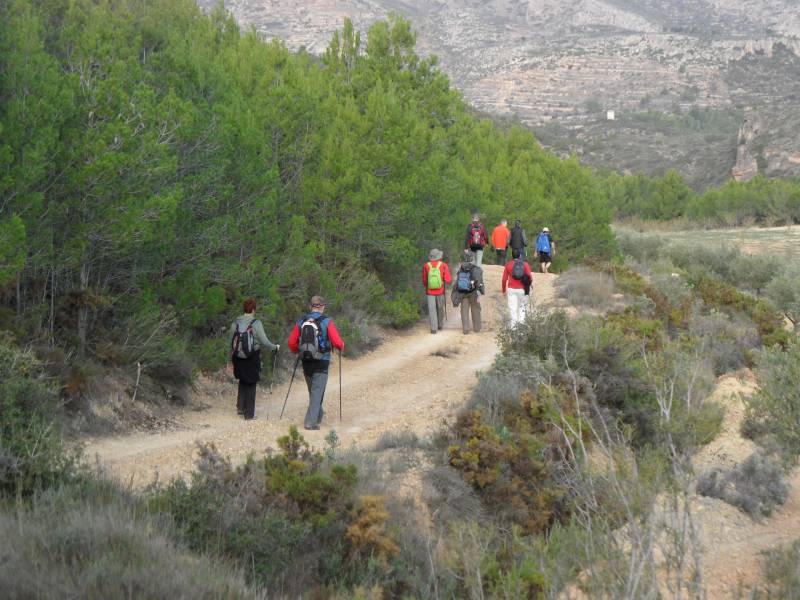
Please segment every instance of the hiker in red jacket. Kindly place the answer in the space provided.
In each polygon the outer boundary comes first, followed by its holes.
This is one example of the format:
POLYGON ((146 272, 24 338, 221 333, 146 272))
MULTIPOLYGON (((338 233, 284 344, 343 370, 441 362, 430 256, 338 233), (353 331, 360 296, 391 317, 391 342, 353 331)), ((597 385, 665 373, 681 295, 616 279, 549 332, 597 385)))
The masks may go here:
POLYGON ((323 314, 326 306, 325 299, 316 295, 311 298, 310 313, 298 320, 293 329, 288 340, 288 345, 292 353, 301 352, 303 370, 309 393, 309 404, 304 422, 305 429, 318 430, 325 412, 322 407, 327 381, 332 349, 344 350, 344 343, 331 318, 323 314))
POLYGON ((529 297, 526 291, 530 289, 530 285, 532 281, 532 271, 527 261, 521 257, 520 249, 514 248, 512 252, 512 260, 507 263, 504 269, 502 279, 502 293, 507 296, 511 326, 514 326, 525 319, 529 303, 529 297))
POLYGON ((435 334, 444 327, 445 291, 445 286, 451 283, 451 276, 448 266, 442 259, 443 253, 438 249, 432 249, 428 257, 429 261, 423 266, 422 275, 422 282, 426 291, 431 333, 435 334))
POLYGON ((482 264, 482 260, 484 248, 488 243, 489 239, 485 227, 480 221, 480 217, 477 213, 472 216, 472 222, 467 229, 465 244, 465 251, 472 251, 475 255, 474 265, 480 267, 482 264))

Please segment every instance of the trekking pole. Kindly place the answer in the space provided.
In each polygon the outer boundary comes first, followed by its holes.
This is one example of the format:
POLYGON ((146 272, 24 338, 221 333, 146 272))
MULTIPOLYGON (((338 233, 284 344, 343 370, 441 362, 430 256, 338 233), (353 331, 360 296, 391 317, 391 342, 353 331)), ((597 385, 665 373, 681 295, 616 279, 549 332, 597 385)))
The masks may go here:
MULTIPOLYGON (((272 398, 273 394, 273 388, 277 365, 278 355, 278 351, 276 350, 274 351, 273 370, 271 376, 269 390, 269 397, 272 398)), ((267 420, 268 418, 268 402, 267 404, 267 420)))
POLYGON ((293 370, 292 375, 286 397, 284 401, 282 409, 280 414, 279 419, 283 419, 282 418, 291 389, 292 385, 300 359, 299 353, 293 370))
POLYGON ((340 423, 342 420, 342 357, 341 350, 339 350, 339 382, 340 386, 339 401, 339 417, 340 423))

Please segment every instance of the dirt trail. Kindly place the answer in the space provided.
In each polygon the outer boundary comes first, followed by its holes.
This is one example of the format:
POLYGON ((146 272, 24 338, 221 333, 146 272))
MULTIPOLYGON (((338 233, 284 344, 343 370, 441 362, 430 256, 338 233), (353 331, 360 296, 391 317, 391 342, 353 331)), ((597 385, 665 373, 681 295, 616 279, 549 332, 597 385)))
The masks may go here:
MULTIPOLYGON (((343 360, 343 420, 338 421, 338 364, 332 363, 325 402, 326 414, 320 431, 302 431, 312 445, 320 448, 331 429, 335 429, 345 447, 355 443, 363 446, 375 441, 385 431, 409 429, 420 435, 426 434, 454 415, 475 383, 475 373, 490 366, 497 352, 496 335, 506 313, 504 299, 500 292, 501 266, 483 265, 487 294, 483 299, 483 330, 478 334, 462 335, 459 311, 449 305, 445 329, 436 335, 430 334, 426 323, 421 323, 411 331, 390 336, 376 352, 355 360, 343 360)), ((276 441, 293 423, 301 426, 307 405, 307 391, 300 375, 293 385, 283 419, 277 420, 281 405, 286 395, 288 381, 274 390, 271 397, 265 388, 258 391, 255 420, 247 422, 237 417, 235 410, 235 382, 225 384, 204 380, 194 395, 193 404, 209 405, 207 410, 186 413, 180 418, 182 429, 163 433, 143 433, 86 440, 86 456, 96 457, 110 475, 137 487, 148 484, 156 477, 163 480, 187 474, 192 469, 198 443, 212 443, 235 462, 241 461, 251 452, 259 452, 276 445, 276 441)), ((553 301, 555 275, 534 274, 534 300, 538 306, 553 301)))
MULTIPOLYGON (((741 583, 743 590, 749 590, 762 579, 763 551, 785 545, 800 538, 800 469, 795 468, 788 477, 791 492, 786 503, 766 519, 755 521, 744 513, 720 500, 706 497, 696 497, 694 509, 696 521, 700 528, 700 538, 703 549, 703 576, 707 589, 707 597, 712 600, 735 597, 734 593, 741 583)), ((727 411, 721 434, 695 457, 694 464, 698 474, 711 467, 730 468, 746 459, 758 447, 740 435, 740 426, 745 413, 740 394, 751 394, 756 384, 751 372, 746 371, 738 375, 726 375, 721 378, 712 398, 722 403, 727 411)))

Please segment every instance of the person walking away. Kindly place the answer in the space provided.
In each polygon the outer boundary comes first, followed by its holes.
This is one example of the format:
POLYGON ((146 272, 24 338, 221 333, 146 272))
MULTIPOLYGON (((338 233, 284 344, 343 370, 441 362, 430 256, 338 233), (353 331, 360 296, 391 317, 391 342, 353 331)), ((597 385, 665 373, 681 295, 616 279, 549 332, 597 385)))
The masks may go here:
POLYGON ((468 335, 471 329, 477 333, 480 332, 482 326, 480 297, 485 294, 482 268, 474 263, 475 259, 474 253, 470 251, 465 251, 462 256, 461 263, 452 292, 453 306, 460 306, 462 326, 463 333, 468 335))
POLYGON ((239 381, 237 397, 237 413, 247 420, 253 419, 255 415, 255 398, 261 371, 261 356, 260 352, 262 348, 272 351, 277 352, 281 346, 272 343, 267 337, 261 321, 255 317, 256 301, 249 297, 243 303, 244 314, 240 316, 234 321, 229 329, 229 337, 231 341, 231 364, 234 376, 239 381))
POLYGON ((526 281, 532 281, 532 272, 529 264, 521 255, 519 249, 512 249, 512 260, 507 263, 504 269, 502 279, 502 293, 506 295, 509 311, 511 328, 525 319, 529 302, 529 297, 526 293, 526 281))
POLYGON ((444 327, 444 318, 445 286, 451 283, 451 276, 448 266, 442 259, 442 250, 432 249, 428 257, 429 261, 423 266, 422 275, 422 282, 426 292, 431 334, 435 334, 444 327))
POLYGON ((540 267, 540 271, 543 273, 548 273, 553 259, 555 256, 555 243, 548 227, 544 227, 537 237, 536 246, 540 267))
POLYGON ((309 403, 304 422, 305 429, 318 431, 324 415, 323 404, 332 350, 337 348, 341 354, 344 350, 344 343, 330 316, 324 315, 326 302, 321 296, 315 295, 310 300, 310 312, 297 321, 288 340, 289 349, 295 354, 299 353, 309 394, 309 403))
POLYGON ((484 248, 488 242, 488 238, 486 230, 484 226, 480 221, 480 217, 477 213, 472 216, 472 222, 468 227, 466 237, 465 250, 471 250, 475 255, 475 265, 480 267, 482 264, 482 260, 484 248))
POLYGON ((510 233, 510 245, 512 252, 516 249, 520 252, 520 257, 525 258, 526 254, 527 241, 524 229, 521 226, 521 222, 517 219, 513 228, 510 233))
POLYGON ((511 234, 507 226, 507 219, 501 219, 500 224, 493 229, 491 239, 491 243, 496 253, 496 264, 501 265, 505 265, 507 261, 508 246, 511 234))

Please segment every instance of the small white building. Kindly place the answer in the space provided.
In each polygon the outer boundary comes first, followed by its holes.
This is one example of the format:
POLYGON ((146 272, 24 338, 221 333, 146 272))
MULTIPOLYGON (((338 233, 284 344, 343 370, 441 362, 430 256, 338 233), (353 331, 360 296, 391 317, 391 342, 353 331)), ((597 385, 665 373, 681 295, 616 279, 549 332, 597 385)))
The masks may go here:
POLYGON ((610 109, 606 111, 606 117, 607 121, 614 121, 615 119, 615 111, 610 109))

